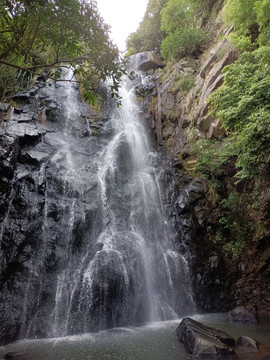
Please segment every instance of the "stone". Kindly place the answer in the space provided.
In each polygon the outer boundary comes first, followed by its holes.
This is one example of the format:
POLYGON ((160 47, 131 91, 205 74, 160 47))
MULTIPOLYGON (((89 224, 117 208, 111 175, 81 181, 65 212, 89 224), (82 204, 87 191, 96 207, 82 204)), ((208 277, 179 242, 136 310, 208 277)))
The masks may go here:
MULTIPOLYGON (((212 122, 205 121, 205 119, 209 120, 207 115, 208 109, 207 99, 211 93, 213 93, 223 82, 224 78, 224 74, 221 73, 224 67, 232 63, 236 60, 237 56, 235 50, 230 48, 226 48, 224 41, 222 41, 216 48, 212 56, 203 66, 197 78, 198 84, 197 92, 198 90, 200 94, 198 99, 198 103, 197 122, 198 126, 203 127, 203 131, 208 132, 209 129, 212 122), (204 80, 203 82, 199 81, 203 78, 204 80)), ((213 132, 213 129, 210 130, 213 132)))
POLYGON ((8 103, 0 102, 0 111, 7 112, 10 106, 10 104, 8 103))
POLYGON ((210 56, 202 66, 199 74, 204 80, 207 74, 212 68, 215 62, 224 57, 230 50, 230 46, 231 46, 227 39, 226 38, 222 40, 221 40, 212 51, 212 56, 210 56))
POLYGON ((231 322, 252 323, 257 323, 257 319, 255 314, 249 311, 249 310, 242 306, 240 306, 236 308, 230 311, 229 311, 228 315, 227 320, 231 322))
POLYGON ((3 359, 6 360, 26 360, 26 355, 23 353, 9 352, 5 354, 3 359))
POLYGON ((236 356, 234 349, 231 347, 235 346, 235 340, 228 334, 224 332, 204 325, 188 317, 184 318, 176 330, 177 336, 180 342, 184 344, 187 352, 195 356, 211 356, 214 358, 220 356, 232 357, 236 356))
POLYGON ((23 111, 19 113, 16 113, 14 110, 14 113, 12 117, 12 120, 19 122, 17 123, 31 122, 37 120, 37 117, 35 113, 30 111, 25 112, 23 111))
POLYGON ((2 102, 0 102, 0 127, 5 120, 6 122, 7 114, 10 113, 10 104, 2 102))
POLYGON ((40 87, 36 86, 32 88, 31 89, 19 92, 12 97, 12 100, 18 103, 22 103, 27 104, 31 102, 31 98, 33 98, 35 94, 36 94, 40 87))
POLYGON ((183 214, 190 211, 191 207, 207 193, 208 189, 207 184, 199 178, 197 176, 190 184, 185 187, 179 195, 179 196, 176 202, 176 206, 178 213, 179 214, 183 214))
POLYGON ((150 51, 145 51, 147 52, 142 52, 129 57, 129 65, 132 70, 142 71, 145 72, 159 68, 163 68, 165 66, 164 65, 160 58, 154 52, 150 51))
POLYGON ((237 339, 236 344, 242 349, 248 350, 250 352, 257 352, 259 351, 259 347, 260 343, 256 340, 246 336, 242 336, 237 339))
POLYGON ((221 120, 219 119, 215 119, 210 125, 208 132, 208 136, 206 136, 210 139, 211 138, 216 138, 220 136, 225 135, 226 132, 225 132, 224 128, 220 127, 222 126, 221 120))
POLYGON ((24 123, 10 122, 9 126, 6 128, 6 132, 8 135, 15 136, 21 138, 28 136, 29 137, 35 138, 40 136, 46 133, 46 130, 40 126, 30 123, 24 123))
POLYGON ((60 114, 60 108, 58 104, 54 102, 53 102, 48 106, 46 107, 45 111, 46 119, 53 122, 57 122, 58 119, 60 114))

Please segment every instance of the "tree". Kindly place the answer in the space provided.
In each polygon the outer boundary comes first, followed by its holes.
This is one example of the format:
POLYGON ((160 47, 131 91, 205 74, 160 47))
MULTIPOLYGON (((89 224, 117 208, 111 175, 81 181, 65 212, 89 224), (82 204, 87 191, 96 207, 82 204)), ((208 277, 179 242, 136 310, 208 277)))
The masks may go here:
MULTIPOLYGON (((104 80, 110 76, 113 80, 113 95, 117 94, 120 78, 123 71, 123 65, 120 59, 118 49, 114 46, 109 37, 109 28, 99 15, 95 0, 39 0, 35 1, 27 0, 22 1, 6 0, 0 0, 0 15, 1 19, 0 28, 1 39, 0 48, 0 62, 1 72, 8 70, 9 74, 17 77, 24 73, 30 75, 39 74, 47 68, 57 67, 62 64, 75 65, 82 69, 91 69, 94 78, 104 80)), ((2 88, 2 97, 13 91, 2 88)))
POLYGON ((143 19, 139 26, 138 30, 130 35, 127 40, 127 44, 128 54, 132 55, 139 52, 151 50, 151 51, 160 52, 160 48, 161 42, 165 36, 165 32, 161 28, 161 9, 166 5, 167 0, 149 0, 145 14, 143 19))
POLYGON ((167 36, 162 42, 161 47, 161 51, 162 55, 165 60, 177 60, 189 55, 193 55, 199 51, 201 45, 206 37, 205 33, 201 28, 197 27, 197 17, 202 9, 202 3, 195 0, 169 0, 166 6, 161 10, 161 28, 166 32, 167 36))

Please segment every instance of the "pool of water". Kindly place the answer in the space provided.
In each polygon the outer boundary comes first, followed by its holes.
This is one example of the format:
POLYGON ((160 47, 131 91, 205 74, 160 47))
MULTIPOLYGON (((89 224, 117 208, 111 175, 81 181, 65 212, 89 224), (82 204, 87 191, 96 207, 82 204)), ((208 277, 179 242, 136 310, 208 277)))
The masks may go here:
MULTIPOLYGON (((141 327, 127 328, 117 328, 96 333, 65 337, 39 340, 23 340, 0 348, 0 359, 8 352, 17 352, 24 355, 23 358, 27 360, 187 360, 187 354, 184 348, 177 339, 175 331, 181 320, 181 319, 174 321, 160 322, 147 324, 141 327)), ((253 337, 265 345, 270 344, 270 320, 265 320, 256 325, 245 325, 229 323, 226 320, 226 314, 205 314, 190 316, 194 319, 206 325, 220 329, 227 332, 237 339, 241 335, 253 337)), ((270 348, 266 348, 259 354, 241 354, 240 358, 244 360, 270 360, 270 348)))

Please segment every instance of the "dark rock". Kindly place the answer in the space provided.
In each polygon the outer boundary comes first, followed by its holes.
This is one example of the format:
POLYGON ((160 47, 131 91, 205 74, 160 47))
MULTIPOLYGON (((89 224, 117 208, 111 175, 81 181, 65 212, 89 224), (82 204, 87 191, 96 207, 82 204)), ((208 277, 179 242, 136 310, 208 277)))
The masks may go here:
POLYGON ((129 57, 129 64, 131 69, 133 70, 137 70, 147 72, 147 71, 159 68, 163 68, 165 66, 164 65, 159 57, 154 53, 150 51, 145 51, 147 52, 142 52, 129 57))
POLYGON ((249 323, 257 323, 257 319, 255 314, 249 311, 249 310, 242 306, 240 306, 232 310, 228 313, 228 321, 234 322, 249 323))
POLYGON ((11 352, 9 352, 4 355, 4 360, 26 360, 26 358, 25 354, 21 353, 11 352))
POLYGON ((8 103, 0 102, 0 111, 7 112, 10 106, 10 104, 8 103))
POLYGON ((17 121, 19 123, 29 122, 37 120, 37 116, 36 113, 30 111, 24 112, 26 111, 17 112, 14 108, 14 113, 12 117, 12 120, 17 121))
POLYGON ((178 211, 179 214, 182 214, 188 212, 193 204, 195 203, 204 196, 204 195, 208 190, 206 183, 197 177, 188 185, 183 189, 178 198, 176 202, 176 207, 178 211))
POLYGON ((204 325, 190 318, 184 318, 176 330, 177 336, 179 341, 183 343, 188 353, 192 354, 196 356, 220 356, 218 355, 227 356, 236 356, 234 350, 230 347, 235 345, 235 340, 231 336, 224 332, 204 325))
POLYGON ((100 251, 103 249, 104 245, 102 242, 99 242, 95 245, 94 250, 97 251, 95 252, 100 251))
POLYGON ((33 98, 35 94, 36 94, 39 89, 39 87, 37 86, 34 87, 28 90, 19 92, 20 93, 15 94, 12 98, 13 101, 20 103, 26 104, 31 103, 31 98, 33 98))
POLYGON ((46 117, 49 121, 56 122, 58 120, 60 113, 60 109, 59 105, 54 102, 52 102, 47 108, 46 106, 45 115, 46 113, 46 117))
POLYGON ((24 123, 10 122, 9 126, 7 127, 6 132, 9 135, 20 138, 28 138, 28 140, 33 139, 33 140, 40 137, 42 135, 46 133, 46 130, 42 127, 38 125, 28 123, 24 123))
POLYGON ((246 336, 242 336, 237 339, 236 343, 240 348, 248 350, 250 352, 255 352, 259 351, 259 347, 260 343, 256 340, 246 336))

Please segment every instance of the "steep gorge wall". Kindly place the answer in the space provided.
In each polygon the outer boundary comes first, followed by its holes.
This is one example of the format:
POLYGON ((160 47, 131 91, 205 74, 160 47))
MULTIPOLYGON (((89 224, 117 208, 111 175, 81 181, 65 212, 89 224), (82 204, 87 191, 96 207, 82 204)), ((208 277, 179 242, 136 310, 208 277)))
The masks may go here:
MULTIPOLYGON (((229 26, 225 26, 222 20, 222 13, 223 1, 218 1, 214 7, 209 22, 206 27, 212 35, 209 45, 198 58, 186 58, 173 65, 169 64, 162 70, 155 71, 145 83, 137 86, 137 92, 138 98, 145 110, 149 121, 155 129, 157 140, 174 166, 179 182, 180 191, 177 210, 177 218, 186 233, 190 234, 188 241, 192 244, 194 259, 193 265, 194 287, 199 309, 206 311, 223 311, 238 305, 250 306, 262 314, 270 314, 270 295, 268 286, 270 273, 270 244, 269 203, 267 192, 269 185, 269 179, 266 173, 264 180, 264 199, 262 212, 249 214, 249 219, 257 225, 263 218, 265 230, 258 234, 251 233, 246 236, 246 246, 240 255, 233 257, 227 253, 223 244, 219 243, 209 236, 209 229, 220 222, 220 204, 216 200, 215 191, 212 187, 196 170, 196 157, 190 153, 191 142, 203 139, 213 139, 225 134, 219 119, 210 114, 207 102, 207 98, 223 83, 224 75, 222 71, 226 65, 231 65, 240 55, 225 37, 234 30, 229 26), (194 189, 198 184, 197 179, 204 190, 194 189)), ((234 163, 230 163, 223 171, 219 178, 221 186, 224 190, 224 198, 228 198, 232 189, 237 191, 240 196, 247 199, 251 197, 251 189, 255 184, 242 183, 237 184, 234 176, 236 172, 234 163)), ((250 211, 247 207, 244 212, 250 211)))

